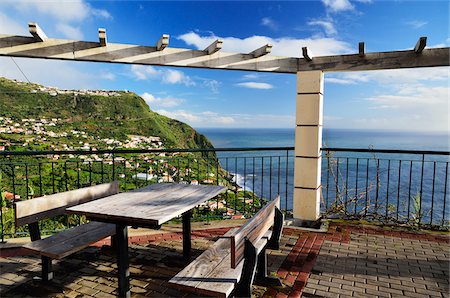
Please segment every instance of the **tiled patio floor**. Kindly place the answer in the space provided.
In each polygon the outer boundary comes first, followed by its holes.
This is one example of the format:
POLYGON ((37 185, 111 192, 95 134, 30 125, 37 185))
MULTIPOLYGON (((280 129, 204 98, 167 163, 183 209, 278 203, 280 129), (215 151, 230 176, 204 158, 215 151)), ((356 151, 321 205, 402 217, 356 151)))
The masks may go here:
MULTIPOLYGON (((417 297, 449 297, 449 280, 450 252, 449 237, 398 231, 393 232, 371 227, 352 226, 340 224, 331 224, 328 233, 318 233, 308 232, 288 227, 284 229, 281 248, 277 251, 269 251, 269 271, 277 274, 283 281, 283 287, 275 288, 253 287, 253 294, 257 297, 289 297, 341 297, 347 296, 360 297, 394 297, 398 296, 417 297)), ((116 292, 116 269, 114 253, 106 247, 101 248, 102 243, 91 247, 58 262, 54 265, 55 279, 46 286, 32 280, 32 276, 38 276, 40 271, 40 259, 34 255, 20 256, 21 250, 4 250, 0 259, 0 273, 1 297, 113 297, 116 292)), ((133 297, 146 297, 189 296, 168 286, 167 281, 187 264, 181 260, 182 245, 180 233, 167 233, 132 237, 133 243, 130 247, 130 259, 131 289, 133 297)), ((230 228, 215 228, 195 231, 193 242, 194 256, 197 256, 230 228)))

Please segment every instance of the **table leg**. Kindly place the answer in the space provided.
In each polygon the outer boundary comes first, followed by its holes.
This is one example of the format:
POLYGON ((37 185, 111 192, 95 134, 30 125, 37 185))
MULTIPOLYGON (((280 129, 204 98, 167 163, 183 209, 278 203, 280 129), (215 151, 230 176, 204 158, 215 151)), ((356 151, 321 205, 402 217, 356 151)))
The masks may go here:
POLYGON ((117 255, 118 277, 118 296, 123 297, 130 298, 129 268, 128 251, 128 234, 127 225, 117 224, 116 227, 116 239, 117 243, 116 245, 117 255))
POLYGON ((191 256, 191 222, 192 210, 191 210, 184 212, 182 216, 183 228, 183 258, 186 260, 190 260, 191 256))

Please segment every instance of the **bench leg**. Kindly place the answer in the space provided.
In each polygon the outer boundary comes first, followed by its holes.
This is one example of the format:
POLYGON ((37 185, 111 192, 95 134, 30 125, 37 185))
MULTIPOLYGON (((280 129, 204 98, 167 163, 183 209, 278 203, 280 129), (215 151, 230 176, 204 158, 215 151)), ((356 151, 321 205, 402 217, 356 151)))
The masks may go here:
POLYGON ((274 276, 268 276, 267 273, 268 269, 267 268, 267 259, 266 248, 264 248, 260 253, 258 257, 257 269, 256 273, 255 284, 268 287, 281 286, 282 286, 282 284, 279 278, 274 276))
POLYGON ((43 282, 47 282, 53 279, 52 264, 52 259, 48 257, 44 256, 41 256, 42 268, 42 272, 41 277, 43 282))
POLYGON ((118 277, 118 297, 125 297, 129 298, 130 296, 129 268, 128 249, 128 231, 126 225, 117 224, 116 227, 117 255, 118 277))
POLYGON ((237 285, 234 294, 235 297, 251 297, 252 289, 252 284, 255 276, 256 266, 257 253, 256 249, 249 239, 245 239, 244 258, 244 262, 241 279, 237 285))
POLYGON ((277 250, 279 249, 279 245, 282 232, 283 225, 284 219, 284 215, 280 209, 276 208, 275 207, 274 227, 273 225, 272 235, 267 245, 267 248, 277 250))
POLYGON ((189 261, 191 257, 191 222, 192 210, 189 210, 182 214, 183 237, 183 258, 187 261, 189 261))

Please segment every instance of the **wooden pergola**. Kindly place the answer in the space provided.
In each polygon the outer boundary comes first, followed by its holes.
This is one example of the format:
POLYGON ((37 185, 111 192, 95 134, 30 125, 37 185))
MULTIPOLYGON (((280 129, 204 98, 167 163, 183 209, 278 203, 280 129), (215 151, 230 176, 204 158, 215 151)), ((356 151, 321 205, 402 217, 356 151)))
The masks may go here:
POLYGON ((303 221, 314 221, 320 216, 322 126, 323 122, 323 76, 325 72, 341 72, 426 67, 450 66, 450 47, 425 49, 427 37, 420 37, 412 50, 367 53, 363 41, 358 44, 358 53, 353 54, 316 57, 309 57, 307 47, 301 48, 302 58, 274 56, 269 55, 273 45, 267 44, 249 53, 231 53, 221 51, 223 40, 217 40, 203 50, 195 50, 169 47, 169 35, 165 34, 152 46, 111 43, 107 42, 106 30, 102 28, 98 29, 99 41, 93 42, 48 38, 41 28, 35 23, 29 23, 29 30, 32 36, 20 36, 0 34, 0 56, 64 60, 180 67, 282 73, 297 74, 295 162, 293 210, 294 218, 303 221))

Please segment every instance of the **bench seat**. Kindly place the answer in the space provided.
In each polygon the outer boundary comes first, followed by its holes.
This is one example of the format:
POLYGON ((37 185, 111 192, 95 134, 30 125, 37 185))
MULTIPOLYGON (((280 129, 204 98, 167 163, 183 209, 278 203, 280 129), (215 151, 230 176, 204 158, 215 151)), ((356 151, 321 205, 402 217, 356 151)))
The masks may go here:
MULTIPOLYGON (((240 281, 244 262, 240 262, 235 269, 231 268, 231 254, 230 239, 225 237, 234 233, 238 228, 231 230, 221 238, 169 281, 173 286, 181 290, 187 291, 195 294, 201 296, 228 297, 235 288, 237 283, 240 281)), ((255 245, 258 254, 263 250, 271 236, 271 231, 268 231, 255 245)))
POLYGON ((102 239, 115 234, 115 225, 106 223, 91 221, 91 222, 65 230, 49 237, 34 241, 23 246, 23 248, 40 253, 42 255, 54 259, 61 259, 86 247, 102 239))

